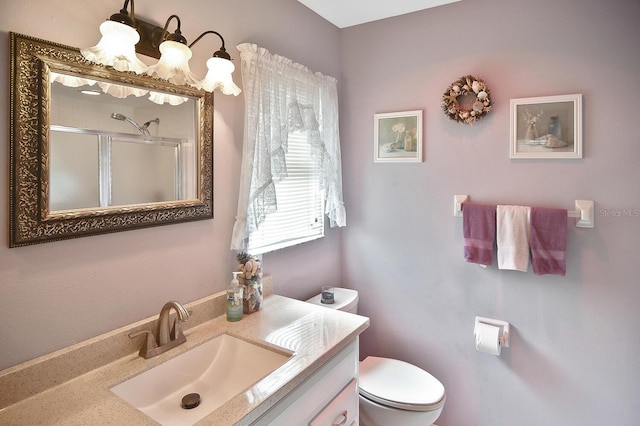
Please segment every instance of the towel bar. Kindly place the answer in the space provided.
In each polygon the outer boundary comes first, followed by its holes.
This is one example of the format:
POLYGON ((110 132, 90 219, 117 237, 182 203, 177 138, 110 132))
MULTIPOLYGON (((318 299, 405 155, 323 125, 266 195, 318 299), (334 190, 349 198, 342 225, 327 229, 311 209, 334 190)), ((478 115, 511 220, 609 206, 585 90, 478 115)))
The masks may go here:
MULTIPOLYGON (((568 212, 567 216, 571 218, 577 218, 576 227, 585 228, 594 228, 595 216, 594 218, 595 204, 593 200, 575 200, 575 210, 568 212)), ((455 217, 463 217, 462 206, 463 203, 469 201, 469 195, 454 195, 454 206, 453 211, 455 217)))

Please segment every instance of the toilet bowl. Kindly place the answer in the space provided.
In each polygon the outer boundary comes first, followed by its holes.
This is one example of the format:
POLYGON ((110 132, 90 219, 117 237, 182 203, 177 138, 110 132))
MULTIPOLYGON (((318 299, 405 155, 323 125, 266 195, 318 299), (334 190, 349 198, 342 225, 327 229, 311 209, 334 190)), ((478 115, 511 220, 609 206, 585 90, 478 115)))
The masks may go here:
MULTIPOLYGON (((387 358, 369 356, 359 363, 359 420, 361 426, 385 426, 392 425, 415 426, 423 426, 432 425, 441 414, 446 399, 444 387, 434 376, 414 365, 403 361, 387 358)), ((321 293, 306 301, 321 306, 357 314, 358 294, 356 290, 341 288, 334 288, 334 304, 322 304, 321 293)))

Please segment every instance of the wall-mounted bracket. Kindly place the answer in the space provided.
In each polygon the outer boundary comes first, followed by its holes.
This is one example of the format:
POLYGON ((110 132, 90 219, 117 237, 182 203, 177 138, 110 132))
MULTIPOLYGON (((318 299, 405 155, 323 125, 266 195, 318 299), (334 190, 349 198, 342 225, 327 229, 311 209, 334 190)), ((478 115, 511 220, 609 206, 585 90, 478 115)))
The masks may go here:
POLYGON ((462 208, 462 204, 465 202, 469 201, 469 196, 467 195, 454 195, 454 204, 453 213, 455 217, 462 217, 463 215, 462 208))
POLYGON ((160 58, 161 54, 159 50, 159 45, 162 43, 165 32, 163 28, 151 23, 136 18, 135 23, 137 32, 140 36, 140 40, 135 47, 136 52, 146 56, 152 57, 156 59, 160 58))
POLYGON ((576 227, 587 228, 594 228, 595 216, 595 206, 593 200, 575 200, 576 215, 573 217, 577 217, 576 227))

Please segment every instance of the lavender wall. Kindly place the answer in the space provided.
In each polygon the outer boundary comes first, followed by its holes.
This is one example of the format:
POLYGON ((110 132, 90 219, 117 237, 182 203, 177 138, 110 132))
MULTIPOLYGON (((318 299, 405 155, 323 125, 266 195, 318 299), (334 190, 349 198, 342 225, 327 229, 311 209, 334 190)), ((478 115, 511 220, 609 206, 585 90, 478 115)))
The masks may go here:
MULTIPOLYGON (((429 370, 446 384, 448 400, 439 425, 631 425, 640 421, 640 377, 638 311, 640 265, 637 261, 640 217, 619 217, 618 213, 640 209, 638 158, 640 151, 635 113, 640 96, 639 5, 635 0, 563 0, 471 0, 340 31, 292 0, 191 1, 188 6, 161 1, 137 4, 138 14, 159 23, 172 12, 181 15, 184 35, 191 39, 207 28, 224 34, 229 47, 252 41, 316 70, 340 78, 344 187, 350 225, 343 231, 329 230, 325 239, 265 257, 279 293, 300 298, 310 297, 322 283, 337 282, 360 290, 362 313, 372 317, 372 327, 362 336, 362 353, 398 357, 429 370), (571 208, 576 197, 596 200, 596 229, 569 229, 568 275, 564 278, 473 267, 462 262, 461 220, 451 216, 453 194, 469 193, 474 200, 571 208), (583 93, 585 159, 568 161, 509 161, 509 98, 583 93), (372 162, 373 113, 416 109, 425 111, 425 162, 418 164, 376 164, 372 162), (484 120, 471 127, 448 121, 439 108, 441 94, 452 81, 471 72, 488 82, 496 108, 484 120), (478 314, 512 322, 512 346, 498 358, 474 352, 473 319, 478 314)), ((157 313, 162 303, 173 298, 187 302, 225 288, 235 261, 228 245, 235 213, 241 149, 243 99, 215 95, 215 219, 13 249, 0 245, 0 308, 4 320, 0 330, 0 369, 157 313)), ((8 30, 71 45, 95 44, 99 21, 122 6, 122 1, 87 2, 80 8, 71 0, 53 2, 7 0, 0 21, 0 62, 8 64, 8 30)), ((202 76, 204 58, 211 53, 211 46, 196 46, 192 68, 202 76)), ((0 110, 8 117, 8 85, 0 86, 0 110)), ((2 200, 0 234, 7 236, 7 205, 2 200)), ((7 200, 7 173, 0 173, 0 199, 7 200)), ((8 65, 0 68, 0 80, 8 81, 8 65)), ((0 133, 8 134, 7 120, 0 120, 0 133)), ((7 163, 7 148, 0 150, 0 163, 7 163)))
POLYGON ((430 371, 444 383, 448 397, 439 425, 631 425, 640 423, 640 333, 638 240, 640 227, 638 108, 640 65, 640 3, 635 0, 510 0, 466 0, 434 9, 342 30, 341 116, 345 191, 350 223, 343 238, 344 284, 360 291, 360 313, 371 317, 372 325, 361 337, 361 355, 375 354, 405 359, 430 371), (462 220, 452 216, 453 194, 468 194, 478 202, 536 205, 572 209, 574 199, 593 199, 596 203, 596 229, 570 229, 566 278, 481 268, 462 262, 462 220), (584 160, 509 160, 509 100, 513 98, 582 93, 584 104, 584 160), (425 161, 419 164, 374 164, 372 160, 373 113, 423 109, 425 161), (448 120, 440 109, 441 96, 449 84, 465 74, 474 74, 488 82, 495 107, 490 114, 472 127, 448 120), (511 345, 499 358, 474 351, 473 326, 475 315, 504 319, 513 325, 511 345))
MULTIPOLYGON (((0 328, 0 369, 4 368, 158 313, 165 301, 176 299, 185 303, 221 290, 228 285, 235 264, 234 253, 228 249, 236 211, 243 129, 244 99, 215 94, 214 165, 215 218, 211 220, 152 228, 18 248, 8 249, 8 172, 0 173, 0 233, 4 242, 0 245, 0 311, 4 320, 0 328)), ((168 16, 175 13, 181 17, 183 33, 190 41, 209 28, 222 33, 237 67, 235 78, 240 83, 239 60, 235 45, 245 42, 255 43, 328 75, 339 76, 339 30, 294 0, 272 0, 268 1, 232 0, 174 2, 162 1, 136 1, 137 16, 162 25, 168 16)), ((76 0, 32 1, 4 0, 0 22, 0 82, 0 116, 0 134, 5 135, 0 152, 0 164, 8 165, 8 132, 9 30, 73 46, 92 46, 99 40, 98 25, 107 17, 122 7, 122 0, 84 2, 80 8, 76 0)), ((338 281, 340 274, 339 239, 340 231, 328 230, 326 239, 264 257, 267 270, 277 277, 276 292, 295 294, 305 290, 310 296, 325 280, 338 281)), ((206 59, 218 46, 214 38, 204 39, 193 48, 192 70, 204 77, 206 59)))

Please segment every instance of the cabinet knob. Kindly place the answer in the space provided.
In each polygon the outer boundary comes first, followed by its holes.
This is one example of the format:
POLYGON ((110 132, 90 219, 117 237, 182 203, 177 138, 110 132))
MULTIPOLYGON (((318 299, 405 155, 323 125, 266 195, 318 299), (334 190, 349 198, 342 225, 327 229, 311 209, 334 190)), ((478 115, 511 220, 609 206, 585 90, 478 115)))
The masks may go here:
POLYGON ((348 411, 346 410, 344 410, 340 415, 332 424, 332 426, 341 426, 345 425, 348 417, 348 411))

